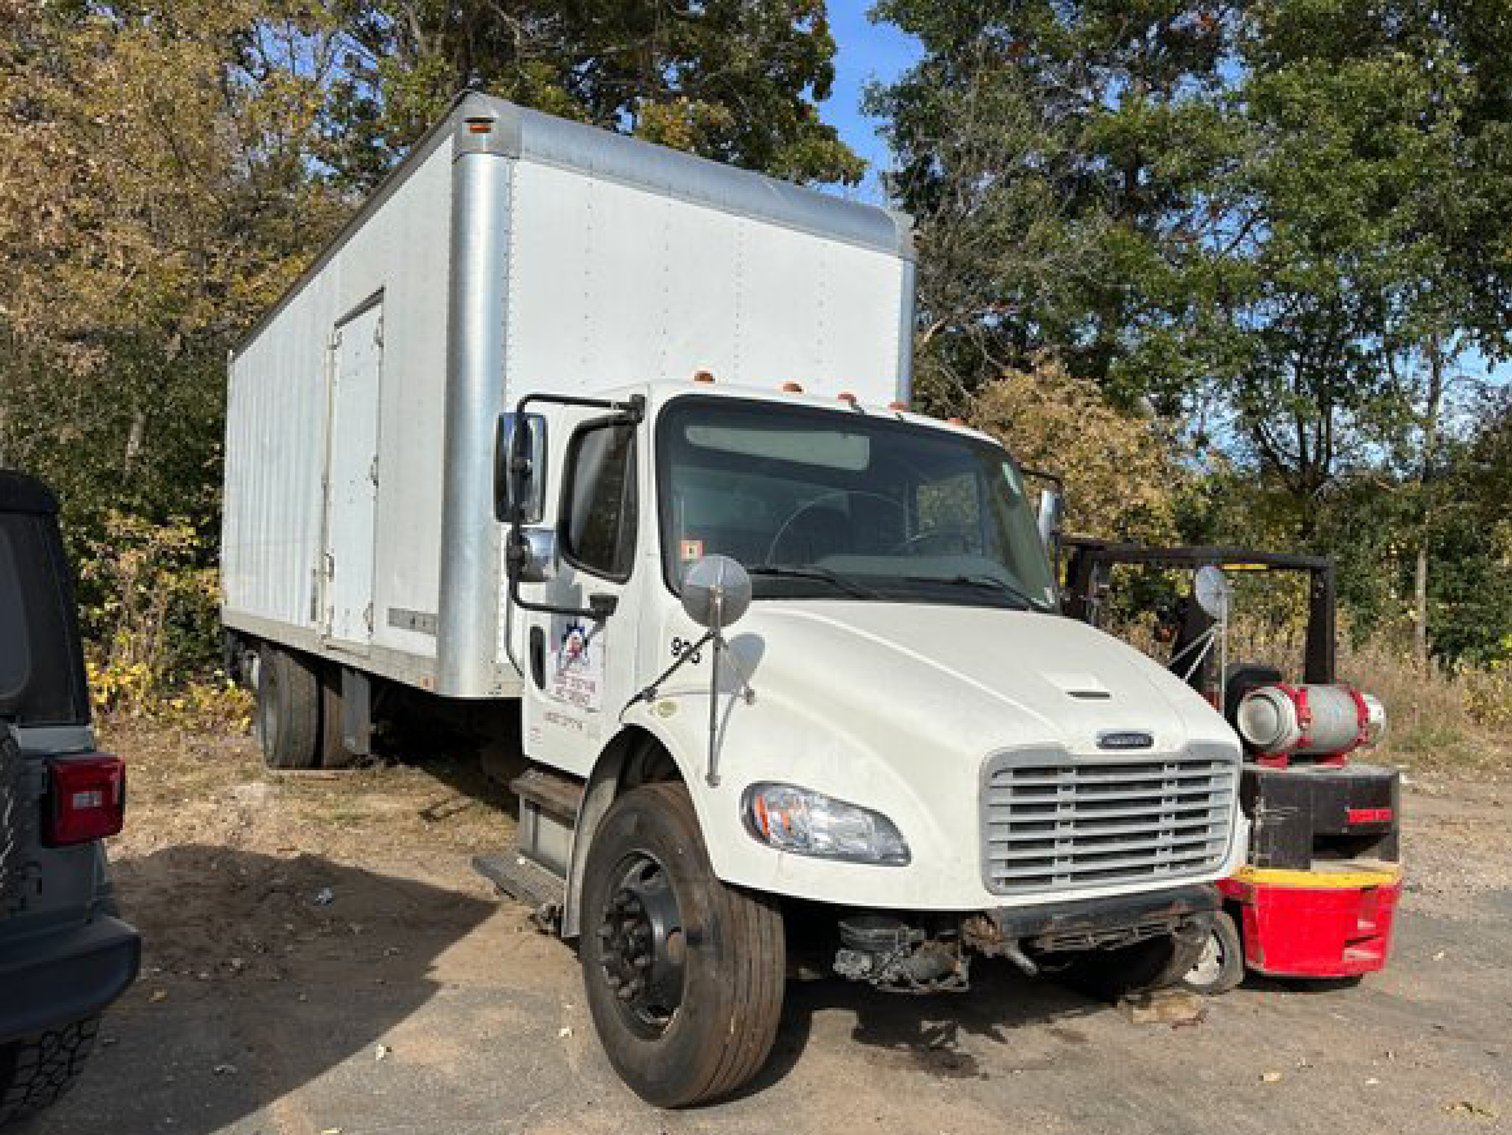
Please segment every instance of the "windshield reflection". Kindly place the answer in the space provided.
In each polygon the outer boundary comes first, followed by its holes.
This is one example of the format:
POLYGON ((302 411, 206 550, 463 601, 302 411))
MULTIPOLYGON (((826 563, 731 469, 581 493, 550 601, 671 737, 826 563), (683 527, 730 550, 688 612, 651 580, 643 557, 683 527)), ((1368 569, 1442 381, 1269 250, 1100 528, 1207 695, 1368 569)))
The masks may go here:
POLYGON ((666 407, 658 427, 663 545, 668 581, 675 587, 683 565, 714 552, 737 558, 752 575, 756 596, 940 602, 1051 611, 1056 603, 1053 580, 1018 471, 1002 448, 956 432, 899 422, 895 419, 736 399, 689 396, 666 407))

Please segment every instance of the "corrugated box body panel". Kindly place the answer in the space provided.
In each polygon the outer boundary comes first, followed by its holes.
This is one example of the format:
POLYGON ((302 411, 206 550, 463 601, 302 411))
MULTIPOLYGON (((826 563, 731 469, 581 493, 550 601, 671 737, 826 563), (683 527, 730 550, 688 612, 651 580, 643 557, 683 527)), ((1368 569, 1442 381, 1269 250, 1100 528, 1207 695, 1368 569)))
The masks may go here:
POLYGON ((445 136, 289 297, 233 359, 230 373, 222 561, 225 616, 229 625, 250 626, 249 620, 268 621, 295 632, 279 638, 308 648, 323 629, 321 577, 326 540, 324 481, 330 446, 342 446, 346 438, 329 436, 333 334, 366 307, 381 305, 381 361, 374 392, 378 400, 375 539, 372 554, 372 646, 434 657, 436 637, 390 611, 434 617, 438 603, 442 460, 447 363, 447 318, 451 193, 449 136, 445 136))
POLYGON ((542 389, 592 390, 660 380, 688 381, 696 370, 709 370, 720 381, 771 387, 795 380, 811 393, 853 392, 864 401, 885 404, 897 396, 905 263, 898 255, 669 195, 586 171, 567 169, 533 159, 528 151, 515 167, 507 368, 511 393, 542 389))

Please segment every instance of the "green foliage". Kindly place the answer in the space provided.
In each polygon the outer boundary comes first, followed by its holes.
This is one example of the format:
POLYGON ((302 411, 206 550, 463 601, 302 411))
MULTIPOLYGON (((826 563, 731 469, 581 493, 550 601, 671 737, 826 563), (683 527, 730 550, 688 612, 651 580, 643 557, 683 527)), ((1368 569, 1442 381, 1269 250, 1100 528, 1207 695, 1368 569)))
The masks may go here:
POLYGON ((955 409, 1004 366, 1026 368, 1046 349, 1058 354, 1076 376, 1095 380, 1126 404, 1142 394, 1157 394, 1169 408, 1232 353, 1227 330, 1210 312, 1224 281, 1215 268, 1230 219, 1223 205, 1224 176, 1241 140, 1222 103, 1223 66, 1233 49, 1234 22, 1223 11, 1176 0, 987 4, 967 0, 883 0, 873 13, 920 37, 925 57, 893 87, 872 92, 871 110, 887 117, 898 168, 889 181, 898 202, 917 216, 922 251, 920 392, 936 409, 955 409))
POLYGON ((1512 32, 1504 5, 1468 0, 1427 7, 1409 0, 1175 0, 976 3, 971 0, 880 0, 873 12, 920 38, 923 58, 894 85, 872 93, 872 109, 888 116, 897 164, 891 191, 920 221, 919 397, 940 412, 958 412, 1003 369, 1049 355, 1126 407, 1147 396, 1169 417, 1185 410, 1195 466, 1175 506, 1186 539, 1330 549, 1341 558, 1345 598, 1363 631, 1417 626, 1421 652, 1474 664, 1494 657, 1512 628, 1504 560, 1495 541, 1507 507, 1467 481, 1478 422, 1467 363, 1508 356, 1512 287, 1512 32))
POLYGON ((369 187, 443 110, 460 89, 481 89, 542 110, 801 182, 858 182, 864 165, 819 117, 816 104, 830 92, 834 46, 822 0, 716 0, 682 7, 653 0, 600 0, 564 5, 533 0, 438 2, 434 0, 350 0, 338 7, 344 58, 329 117, 330 161, 348 182, 369 187))
POLYGON ((206 549, 192 526, 182 519, 158 526, 121 513, 109 513, 102 534, 82 557, 79 589, 81 624, 87 640, 92 692, 99 709, 133 715, 150 711, 187 675, 207 672, 213 666, 216 634, 218 587, 215 569, 202 566, 206 549))

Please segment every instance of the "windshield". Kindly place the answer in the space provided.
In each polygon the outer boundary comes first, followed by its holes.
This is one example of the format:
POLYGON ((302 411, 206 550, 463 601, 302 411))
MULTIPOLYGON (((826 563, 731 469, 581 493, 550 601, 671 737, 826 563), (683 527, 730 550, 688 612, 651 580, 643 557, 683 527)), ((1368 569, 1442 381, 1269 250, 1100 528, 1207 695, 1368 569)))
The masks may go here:
POLYGON ((690 397, 673 402, 661 416, 658 435, 664 564, 674 589, 683 566, 707 554, 721 553, 740 561, 752 574, 756 598, 781 596, 921 601, 1053 610, 1054 584, 1018 470, 1002 448, 967 436, 876 417, 760 402, 690 397))

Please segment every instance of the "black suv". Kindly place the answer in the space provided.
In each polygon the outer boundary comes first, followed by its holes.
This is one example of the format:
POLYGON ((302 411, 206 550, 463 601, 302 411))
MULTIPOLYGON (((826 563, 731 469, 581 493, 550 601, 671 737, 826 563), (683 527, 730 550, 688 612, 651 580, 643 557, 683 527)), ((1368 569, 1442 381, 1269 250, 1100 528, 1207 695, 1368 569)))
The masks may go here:
POLYGON ((99 1014, 129 986, 138 972, 141 945, 136 931, 115 916, 102 839, 120 830, 124 805, 124 771, 120 759, 95 752, 73 597, 57 524, 57 504, 52 494, 33 478, 0 469, 0 1124, 19 1118, 56 1100, 78 1075, 98 1027, 99 1014))

